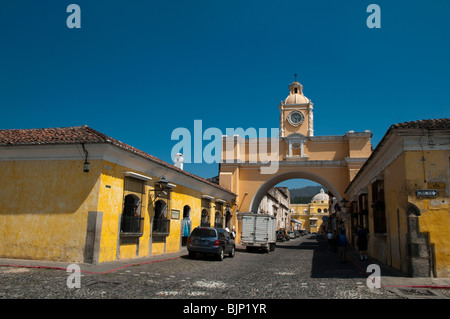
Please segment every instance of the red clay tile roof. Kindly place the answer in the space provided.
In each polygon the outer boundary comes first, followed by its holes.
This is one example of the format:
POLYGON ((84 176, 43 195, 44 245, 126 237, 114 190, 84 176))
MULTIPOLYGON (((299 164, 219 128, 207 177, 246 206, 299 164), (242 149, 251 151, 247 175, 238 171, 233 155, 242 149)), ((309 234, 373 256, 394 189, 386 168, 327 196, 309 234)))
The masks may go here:
POLYGON ((450 128, 450 118, 442 118, 440 119, 433 119, 421 120, 406 122, 395 124, 392 125, 390 129, 401 128, 415 128, 436 129, 441 129, 450 128))
POLYGON ((18 129, 0 130, 0 146, 18 146, 33 145, 66 144, 85 144, 108 143, 134 154, 188 176, 196 179, 234 195, 232 192, 214 183, 203 178, 180 169, 151 155, 122 142, 97 131, 85 125, 73 127, 57 128, 25 129, 18 129))
POLYGON ((0 130, 0 145, 4 146, 33 145, 62 144, 101 143, 105 143, 106 139, 104 135, 86 126, 76 126, 78 127, 55 128, 29 129, 22 129, 0 130))

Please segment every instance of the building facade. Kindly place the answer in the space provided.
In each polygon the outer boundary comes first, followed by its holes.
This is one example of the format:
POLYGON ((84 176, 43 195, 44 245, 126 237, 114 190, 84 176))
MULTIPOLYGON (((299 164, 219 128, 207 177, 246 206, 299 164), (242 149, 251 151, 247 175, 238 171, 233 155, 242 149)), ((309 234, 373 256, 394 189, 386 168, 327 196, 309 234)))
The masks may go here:
POLYGON ((258 213, 270 215, 276 217, 276 229, 284 229, 287 231, 291 231, 290 208, 290 193, 288 187, 272 187, 263 199, 260 204, 258 209, 258 213))
POLYGON ((309 204, 291 204, 291 220, 297 220, 302 224, 301 229, 306 230, 311 233, 314 232, 319 233, 321 230, 322 223, 329 218, 329 214, 330 198, 325 192, 322 188, 319 194, 314 195, 309 204))
POLYGON ((350 200, 349 206, 353 226, 361 225, 369 230, 369 255, 412 276, 423 277, 433 276, 442 277, 450 277, 450 213, 449 209, 450 141, 450 119, 432 119, 395 124, 390 127, 370 157, 346 190, 350 200))
POLYGON ((0 200, 0 257, 13 258, 95 263, 122 259, 142 257, 180 251, 192 228, 201 225, 217 226, 227 224, 230 228, 235 218, 235 195, 216 184, 182 170, 179 158, 177 167, 85 126, 65 128, 17 130, 0 130, 0 183, 2 187, 0 200))

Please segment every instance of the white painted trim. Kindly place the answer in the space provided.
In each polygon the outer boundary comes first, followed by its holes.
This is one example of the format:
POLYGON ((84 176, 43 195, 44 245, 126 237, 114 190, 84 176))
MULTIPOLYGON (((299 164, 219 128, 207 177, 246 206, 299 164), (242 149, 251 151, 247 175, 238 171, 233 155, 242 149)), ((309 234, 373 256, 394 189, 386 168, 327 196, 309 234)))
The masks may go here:
POLYGON ((126 171, 125 173, 124 171, 124 176, 130 177, 138 179, 145 181, 149 181, 153 179, 150 177, 145 176, 141 174, 136 173, 128 171, 126 171))

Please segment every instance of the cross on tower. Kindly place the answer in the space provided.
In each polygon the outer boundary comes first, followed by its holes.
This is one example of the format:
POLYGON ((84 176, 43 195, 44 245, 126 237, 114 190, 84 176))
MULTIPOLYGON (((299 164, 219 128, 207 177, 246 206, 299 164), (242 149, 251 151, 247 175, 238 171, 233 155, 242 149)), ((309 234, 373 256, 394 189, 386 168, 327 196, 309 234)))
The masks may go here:
POLYGON ((296 82, 297 80, 297 73, 294 74, 295 80, 296 82))

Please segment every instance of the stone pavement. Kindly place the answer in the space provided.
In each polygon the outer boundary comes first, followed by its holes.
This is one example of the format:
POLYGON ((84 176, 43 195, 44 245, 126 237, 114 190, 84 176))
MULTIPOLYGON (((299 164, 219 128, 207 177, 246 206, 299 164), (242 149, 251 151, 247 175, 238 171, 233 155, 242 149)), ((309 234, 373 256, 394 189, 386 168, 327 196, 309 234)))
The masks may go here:
MULTIPOLYGON (((372 275, 366 272, 368 265, 373 264, 379 265, 381 270, 381 287, 389 289, 398 294, 411 293, 407 297, 416 296, 417 298, 426 297, 430 290, 443 292, 442 296, 450 297, 450 278, 412 278, 399 271, 370 258, 368 261, 360 261, 358 253, 355 249, 351 248, 347 252, 347 260, 365 276, 372 275)), ((77 263, 82 273, 101 274, 113 273, 126 268, 134 266, 162 262, 177 259, 188 254, 184 247, 180 252, 141 258, 123 260, 93 264, 77 263)), ((67 262, 58 262, 0 258, 0 267, 35 268, 66 270, 71 263, 67 262)), ((238 245, 237 250, 244 249, 242 246, 238 245)))
POLYGON ((16 259, 0 258, 0 267, 34 268, 42 268, 66 270, 70 264, 77 264, 80 268, 81 272, 99 274, 104 274, 114 272, 126 268, 138 265, 166 261, 179 258, 184 255, 187 255, 187 251, 184 247, 180 252, 131 259, 125 259, 114 261, 95 264, 81 263, 62 262, 48 261, 34 260, 16 259))

